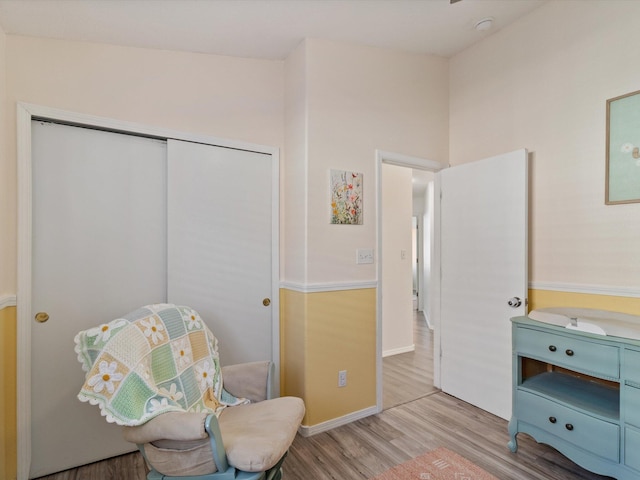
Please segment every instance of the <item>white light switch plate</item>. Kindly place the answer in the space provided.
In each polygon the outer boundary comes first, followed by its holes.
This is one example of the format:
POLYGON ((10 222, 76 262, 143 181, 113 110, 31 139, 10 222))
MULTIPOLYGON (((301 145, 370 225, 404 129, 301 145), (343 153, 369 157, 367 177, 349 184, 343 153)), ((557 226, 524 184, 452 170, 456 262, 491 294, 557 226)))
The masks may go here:
POLYGON ((374 262, 373 249, 357 249, 356 254, 356 264, 373 264, 374 262))

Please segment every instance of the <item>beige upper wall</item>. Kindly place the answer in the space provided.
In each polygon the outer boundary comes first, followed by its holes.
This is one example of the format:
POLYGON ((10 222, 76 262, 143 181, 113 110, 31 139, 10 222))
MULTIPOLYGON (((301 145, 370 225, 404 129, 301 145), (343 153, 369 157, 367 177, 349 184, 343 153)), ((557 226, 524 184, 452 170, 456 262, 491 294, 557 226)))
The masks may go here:
POLYGON ((15 226, 15 162, 11 161, 8 152, 7 131, 7 115, 8 107, 6 99, 6 35, 0 28, 0 298, 6 295, 15 295, 15 253, 16 249, 15 226))
MULTIPOLYGON (((312 283, 319 282, 373 280, 375 267, 355 266, 355 248, 375 247, 375 148, 440 160, 457 164, 525 146, 532 151, 531 277, 532 281, 638 286, 639 205, 603 206, 605 99, 639 89, 640 65, 633 19, 640 13, 640 2, 551 2, 451 60, 317 40, 309 40, 303 48, 306 124, 300 135, 308 136, 307 150, 298 146, 295 155, 308 155, 308 172, 301 172, 310 179, 305 206, 295 218, 308 218, 306 250, 301 246, 300 260, 288 280, 312 283), (351 169, 365 173, 365 225, 358 227, 328 225, 328 169, 351 169)), ((0 192, 2 229, 0 235, 0 293, 15 293, 16 232, 15 101, 19 100, 85 113, 276 146, 284 145, 285 78, 284 63, 0 35, 7 48, 0 48, 0 76, 6 72, 6 108, 2 109, 0 134, 6 139, 0 160, 0 192)), ((287 249, 304 240, 297 226, 287 249)))
POLYGON ((531 199, 530 240, 530 281, 635 288, 640 284, 640 204, 604 206, 606 99, 640 89, 640 41, 636 26, 640 13, 640 1, 550 1, 517 22, 450 60, 450 162, 455 165, 526 147, 531 153, 530 182, 531 199))
POLYGON ((8 140, 0 187, 7 202, 2 211, 8 228, 2 230, 0 258, 3 263, 0 292, 16 293, 16 230, 15 103, 19 101, 149 125, 280 147, 284 146, 286 129, 291 162, 283 162, 283 177, 292 189, 282 189, 290 209, 285 216, 283 242, 286 254, 282 256, 286 280, 303 283, 375 280, 375 266, 356 267, 355 248, 375 248, 375 148, 438 160, 446 163, 448 155, 448 63, 446 59, 316 40, 306 41, 288 61, 285 75, 285 62, 255 60, 64 41, 10 35, 6 37, 7 115, 3 134, 8 140), (360 227, 328 226, 328 168, 351 169, 365 173, 365 225, 360 227), (310 222, 301 228, 300 222, 310 222))
POLYGON ((274 146, 282 146, 284 114, 283 62, 126 47, 15 36, 8 36, 8 91, 10 103, 17 100, 161 127, 274 146))
POLYGON ((291 282, 303 283, 306 276, 306 261, 307 253, 306 246, 307 202, 307 136, 308 132, 306 46, 304 41, 285 61, 285 150, 284 167, 281 173, 282 185, 285 195, 283 233, 281 243, 284 260, 284 268, 281 272, 284 278, 291 282))
MULTIPOLYGON (((1 132, 7 139, 8 149, 0 164, 0 193, 2 200, 0 238, 0 292, 16 293, 16 227, 15 106, 18 101, 164 128, 282 148, 284 141, 284 62, 247 59, 34 38, 8 35, 6 39, 7 107, 7 120, 1 132)), ((4 61, 0 74, 5 71, 4 61)))
POLYGON ((448 60, 443 58, 313 39, 307 40, 308 176, 308 210, 307 241, 308 249, 306 283, 371 281, 376 279, 376 265, 355 265, 356 248, 376 248, 376 200, 375 153, 377 149, 432 159, 446 164, 448 157, 448 60), (329 172, 331 168, 363 173, 364 199, 364 224, 360 226, 344 225, 330 225, 329 172))

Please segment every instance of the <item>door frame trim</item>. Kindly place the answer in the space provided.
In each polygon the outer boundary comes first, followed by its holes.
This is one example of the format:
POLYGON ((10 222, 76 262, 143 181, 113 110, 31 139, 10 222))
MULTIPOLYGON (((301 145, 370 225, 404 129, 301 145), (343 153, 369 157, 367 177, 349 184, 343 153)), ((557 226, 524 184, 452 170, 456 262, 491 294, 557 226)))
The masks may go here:
POLYGON ((26 103, 17 102, 17 191, 18 207, 17 230, 18 234, 17 305, 17 476, 19 480, 28 478, 31 464, 31 313, 32 261, 32 149, 31 120, 44 119, 77 126, 86 126, 119 133, 123 133, 162 139, 173 139, 262 153, 271 155, 272 169, 272 288, 271 296, 272 320, 272 360, 275 365, 275 383, 279 385, 280 368, 279 271, 280 260, 279 243, 279 216, 280 210, 279 173, 280 155, 279 148, 150 126, 26 103))
MULTIPOLYGON (((375 154, 377 203, 376 208, 377 212, 376 216, 377 226, 376 230, 377 262, 376 321, 376 414, 383 410, 382 313, 382 286, 383 282, 382 267, 382 230, 383 226, 382 211, 382 164, 388 164, 420 170, 430 171, 435 173, 446 167, 439 162, 432 160, 376 149, 375 154)), ((431 274, 431 283, 432 287, 430 295, 431 315, 434 327, 434 353, 439 345, 438 340, 440 312, 439 307, 440 275, 433 274, 440 271, 439 213, 440 209, 439 182, 438 175, 436 175, 434 193, 434 231, 433 260, 431 274)), ((439 358, 434 354, 434 385, 439 386, 439 358)))

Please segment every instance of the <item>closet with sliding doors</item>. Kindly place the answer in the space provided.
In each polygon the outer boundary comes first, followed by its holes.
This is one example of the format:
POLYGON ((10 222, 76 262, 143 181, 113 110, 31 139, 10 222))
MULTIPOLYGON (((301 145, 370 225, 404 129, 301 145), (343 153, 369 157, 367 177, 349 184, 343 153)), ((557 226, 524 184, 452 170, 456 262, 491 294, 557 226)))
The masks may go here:
POLYGON ((30 389, 31 457, 29 477, 33 478, 131 451, 131 445, 122 441, 120 429, 101 418, 98 409, 75 399, 84 376, 73 349, 73 338, 77 332, 112 320, 148 303, 175 303, 195 308, 219 340, 222 365, 273 358, 273 309, 274 259, 277 218, 273 177, 277 162, 272 153, 201 142, 33 119, 31 123, 31 269, 22 276, 29 276, 30 296, 31 335, 30 352, 31 372, 30 389))

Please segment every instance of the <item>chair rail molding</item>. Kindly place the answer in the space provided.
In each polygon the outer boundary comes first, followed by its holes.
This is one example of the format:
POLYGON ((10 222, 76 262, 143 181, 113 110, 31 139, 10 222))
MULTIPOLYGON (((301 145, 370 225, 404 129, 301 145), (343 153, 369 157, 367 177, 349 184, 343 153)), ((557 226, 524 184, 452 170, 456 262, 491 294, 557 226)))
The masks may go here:
POLYGON ((17 306, 17 299, 15 295, 3 295, 5 296, 0 296, 0 310, 4 309, 4 308, 17 306))
POLYGON ((640 289, 633 287, 610 286, 604 285, 577 284, 558 282, 533 281, 529 283, 529 288, 533 290, 543 290, 563 292, 574 293, 602 295, 623 297, 640 298, 640 289))
POLYGON ((340 291, 353 290, 377 288, 378 284, 378 280, 373 280, 369 281, 347 282, 310 283, 310 284, 284 281, 280 283, 280 288, 295 291, 301 293, 308 293, 325 292, 340 291))

